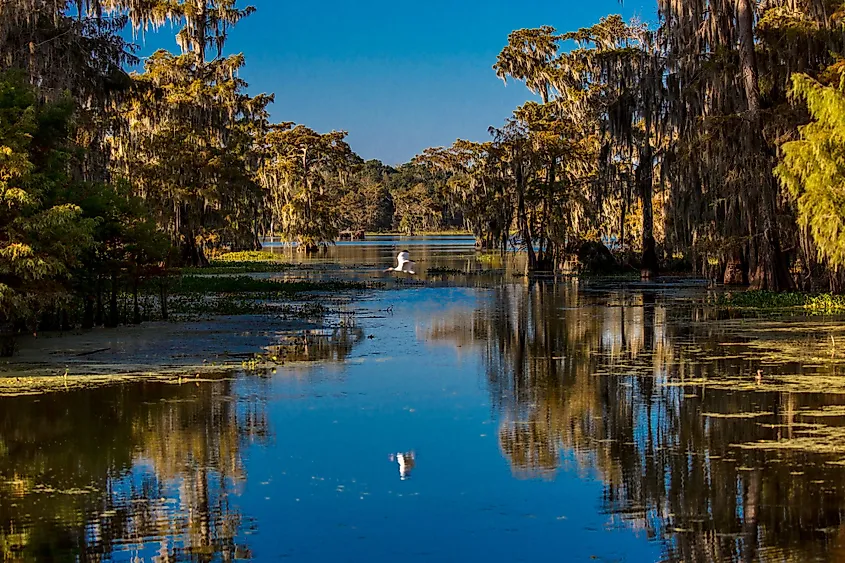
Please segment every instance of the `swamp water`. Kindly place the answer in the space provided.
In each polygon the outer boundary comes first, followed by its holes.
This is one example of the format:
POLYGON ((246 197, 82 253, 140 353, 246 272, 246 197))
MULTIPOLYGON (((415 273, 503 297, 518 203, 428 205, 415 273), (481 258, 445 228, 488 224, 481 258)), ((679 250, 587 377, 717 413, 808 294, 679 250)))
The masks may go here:
POLYGON ((617 281, 527 282, 504 271, 484 275, 468 240, 419 239, 410 242, 384 239, 332 248, 282 276, 341 276, 385 280, 388 286, 350 305, 352 311, 318 348, 302 354, 320 361, 292 363, 266 373, 227 372, 178 385, 149 381, 0 398, 0 558, 7 560, 119 560, 474 561, 840 561, 845 553, 845 323, 825 317, 739 318, 708 308, 704 285, 672 279, 651 285, 617 281), (468 273, 422 276, 403 283, 381 272, 406 245, 422 271, 435 266, 468 273))

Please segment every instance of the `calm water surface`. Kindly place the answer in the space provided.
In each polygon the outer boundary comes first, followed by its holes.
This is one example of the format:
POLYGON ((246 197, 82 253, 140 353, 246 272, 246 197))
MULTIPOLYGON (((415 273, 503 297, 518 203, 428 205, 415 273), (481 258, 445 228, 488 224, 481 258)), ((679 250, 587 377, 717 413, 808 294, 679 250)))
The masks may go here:
POLYGON ((845 393, 835 384, 842 359, 834 344, 843 329, 837 319, 724 319, 702 304, 707 290, 699 284, 677 281, 651 285, 603 282, 529 283, 503 272, 481 275, 469 239, 413 241, 412 257, 427 264, 467 271, 459 276, 420 276, 425 285, 404 285, 379 272, 409 240, 337 246, 313 261, 334 275, 384 277, 391 285, 358 303, 347 334, 313 352, 318 361, 285 366, 270 374, 227 373, 211 383, 172 385, 140 383, 54 394, 0 398, 0 552, 4 560, 83 560, 194 561, 238 559, 316 561, 821 561, 845 561, 845 393), (758 386, 752 374, 763 368, 766 379, 758 386))

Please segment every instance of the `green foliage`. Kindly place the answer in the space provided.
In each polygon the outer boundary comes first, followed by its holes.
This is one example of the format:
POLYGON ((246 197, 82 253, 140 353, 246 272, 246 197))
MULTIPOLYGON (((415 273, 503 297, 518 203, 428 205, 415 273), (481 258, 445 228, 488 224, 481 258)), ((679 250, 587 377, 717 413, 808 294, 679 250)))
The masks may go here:
POLYGON ((181 249, 181 261, 192 266, 207 265, 206 249, 223 243, 253 246, 257 238, 256 230, 261 192, 255 174, 248 164, 256 143, 255 137, 266 117, 266 105, 273 99, 266 96, 250 97, 244 94, 246 84, 236 76, 244 61, 241 55, 204 62, 193 53, 176 56, 160 50, 146 60, 144 73, 134 76, 140 94, 127 100, 124 110, 130 124, 130 134, 114 139, 117 158, 114 167, 154 211, 157 222, 181 249))
POLYGON ((220 266, 226 264, 265 263, 274 264, 279 264, 283 262, 283 258, 281 255, 263 251, 240 251, 236 252, 229 252, 216 256, 212 262, 213 265, 220 266))
POLYGON ((215 260, 211 260, 210 265, 205 267, 192 267, 182 268, 179 272, 183 275, 219 275, 224 274, 229 275, 236 274, 259 273, 275 273, 282 272, 290 268, 292 265, 281 262, 263 262, 257 261, 235 262, 218 262, 215 260))
POLYGON ((274 216, 280 221, 279 232, 288 240, 296 241, 302 249, 308 250, 323 244, 335 242, 341 225, 336 211, 341 196, 337 187, 345 184, 352 170, 360 161, 345 141, 346 132, 335 132, 320 134, 302 125, 284 124, 271 128, 264 140, 265 147, 259 175, 269 197, 269 202, 274 216))
POLYGON ((202 268, 185 268, 181 271, 183 275, 190 275, 203 274, 207 275, 218 274, 261 273, 281 272, 292 266, 284 262, 281 255, 263 251, 240 251, 224 253, 212 259, 209 266, 202 268))
POLYGON ((822 294, 811 294, 792 292, 783 292, 759 291, 754 290, 719 295, 716 301, 718 305, 729 307, 768 310, 776 310, 797 309, 816 314, 831 314, 845 311, 845 296, 826 293, 822 294))
POLYGON ((426 274, 431 275, 435 275, 448 276, 452 275, 465 276, 477 276, 490 274, 494 271, 491 269, 466 269, 434 266, 426 269, 426 274))
POLYGON ((797 216, 799 224, 809 230, 817 247, 819 256, 826 259, 836 267, 845 266, 845 73, 841 64, 836 66, 840 76, 837 84, 825 85, 804 74, 793 75, 793 95, 806 103, 814 120, 800 128, 800 139, 785 143, 782 147, 782 161, 774 171, 797 201, 797 216))
POLYGON ((341 227, 350 231, 375 231, 390 228, 394 209, 394 203, 391 195, 384 181, 373 179, 365 175, 353 179, 353 184, 340 199, 338 203, 338 211, 341 216, 341 227))
POLYGON ((277 295, 292 295, 300 293, 321 291, 328 292, 365 289, 367 285, 359 282, 339 281, 288 281, 273 279, 264 279, 247 276, 225 276, 212 275, 208 276, 183 276, 174 287, 174 293, 181 294, 198 293, 202 294, 219 293, 261 293, 277 295))
POLYGON ((67 287, 71 268, 77 264, 83 251, 92 244, 96 220, 84 217, 78 203, 57 198, 58 189, 71 182, 66 170, 74 149, 68 135, 71 127, 72 107, 68 100, 52 103, 42 103, 20 74, 8 73, 0 76, 0 201, 0 280, 0 319, 3 323, 24 321, 31 322, 47 305, 68 298, 67 287))
POLYGON ((333 280, 319 281, 290 281, 230 275, 185 275, 174 285, 170 303, 173 313, 182 317, 195 318, 212 315, 279 314, 295 318, 320 316, 327 310, 322 302, 308 301, 316 294, 323 295, 362 290, 372 286, 363 283, 333 280), (287 303, 292 299, 297 299, 297 304, 287 303))
POLYGON ((271 315, 282 316, 286 318, 318 318, 327 313, 328 307, 323 303, 311 300, 303 299, 309 297, 301 294, 283 294, 284 299, 297 299, 294 303, 286 302, 282 303, 265 299, 265 294, 245 293, 228 293, 213 295, 192 293, 175 295, 170 298, 170 306, 177 319, 184 320, 198 320, 212 316, 245 315, 271 315))
POLYGON ((456 215, 460 218, 460 212, 458 206, 451 206, 447 193, 447 183, 452 171, 441 170, 415 162, 400 167, 388 179, 387 187, 390 192, 395 211, 392 226, 402 234, 411 235, 426 232, 440 231, 449 226, 456 227, 462 223, 450 220, 456 215))

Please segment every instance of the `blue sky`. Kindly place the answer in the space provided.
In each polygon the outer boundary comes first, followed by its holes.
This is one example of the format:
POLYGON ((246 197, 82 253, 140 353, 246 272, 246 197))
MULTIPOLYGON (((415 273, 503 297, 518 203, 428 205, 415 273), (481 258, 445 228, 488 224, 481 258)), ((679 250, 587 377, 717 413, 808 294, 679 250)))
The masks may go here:
MULTIPOLYGON (((552 25, 562 32, 589 25, 610 12, 654 21, 655 3, 643 0, 541 1, 537 0, 469 2, 465 0, 431 0, 424 2, 373 0, 362 2, 327 0, 318 3, 275 0, 251 0, 258 12, 241 22, 231 33, 227 53, 244 52, 247 64, 241 76, 250 83, 250 93, 275 92, 277 101, 271 109, 274 120, 299 122, 320 131, 347 130, 352 148, 365 159, 377 158, 389 164, 404 163, 427 147, 449 145, 457 138, 485 141, 489 125, 500 125, 515 107, 531 96, 521 83, 502 84, 491 68, 512 29, 552 25)), ((172 29, 166 27, 144 41, 141 55, 159 47, 177 51, 172 29)))

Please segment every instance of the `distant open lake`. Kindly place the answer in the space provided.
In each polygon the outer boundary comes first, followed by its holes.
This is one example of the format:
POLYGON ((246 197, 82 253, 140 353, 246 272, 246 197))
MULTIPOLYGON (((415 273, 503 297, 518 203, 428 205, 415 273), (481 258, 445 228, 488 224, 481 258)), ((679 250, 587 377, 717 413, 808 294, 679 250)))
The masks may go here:
POLYGON ((520 270, 520 256, 479 261, 471 237, 379 237, 362 242, 342 243, 310 258, 270 245, 267 251, 287 253, 299 268, 283 276, 325 275, 383 280, 388 286, 354 301, 342 322, 361 337, 330 343, 314 361, 289 364, 267 373, 227 372, 210 381, 169 384, 141 382, 54 393, 0 398, 0 560, 228 561, 233 559, 352 562, 533 561, 843 561, 845 556, 845 357, 837 343, 845 343, 843 320, 824 317, 741 318, 709 307, 706 283, 671 278, 649 284, 620 280, 528 280, 511 274, 520 270), (407 246, 421 273, 409 282, 384 271, 407 246), (448 276, 426 273, 434 267, 459 271, 448 276))

